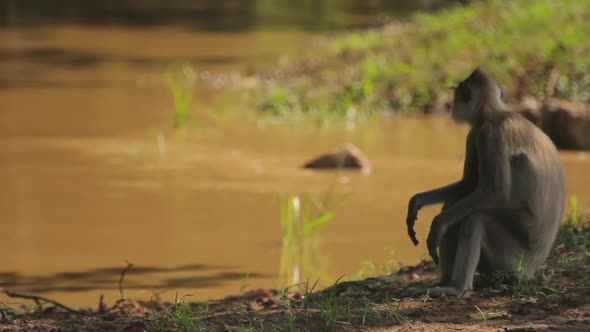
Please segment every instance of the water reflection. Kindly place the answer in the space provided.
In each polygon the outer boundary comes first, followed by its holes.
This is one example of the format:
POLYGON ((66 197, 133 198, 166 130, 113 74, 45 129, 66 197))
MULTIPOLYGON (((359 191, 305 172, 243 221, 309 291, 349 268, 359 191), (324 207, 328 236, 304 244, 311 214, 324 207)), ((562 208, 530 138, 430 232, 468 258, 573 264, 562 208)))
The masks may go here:
MULTIPOLYGON (((181 288, 199 289, 203 288, 220 287, 227 283, 234 283, 245 278, 244 273, 234 271, 229 267, 211 265, 191 264, 172 267, 135 266, 126 272, 123 286, 124 290, 175 290, 181 288)), ((62 293, 118 290, 123 267, 111 267, 109 268, 96 268, 74 272, 61 272, 45 275, 29 275, 16 272, 4 272, 0 273, 3 288, 15 291, 23 291, 31 293, 64 292, 62 293)), ((250 273, 248 278, 255 279, 272 277, 261 273, 250 273)))
POLYGON ((309 194, 302 196, 291 194, 282 196, 280 200, 280 220, 283 232, 281 247, 280 269, 279 276, 279 288, 292 287, 298 288, 303 286, 302 276, 318 278, 325 282, 332 279, 325 268, 325 259, 319 241, 322 229, 334 218, 334 214, 327 205, 328 196, 322 201, 309 194))

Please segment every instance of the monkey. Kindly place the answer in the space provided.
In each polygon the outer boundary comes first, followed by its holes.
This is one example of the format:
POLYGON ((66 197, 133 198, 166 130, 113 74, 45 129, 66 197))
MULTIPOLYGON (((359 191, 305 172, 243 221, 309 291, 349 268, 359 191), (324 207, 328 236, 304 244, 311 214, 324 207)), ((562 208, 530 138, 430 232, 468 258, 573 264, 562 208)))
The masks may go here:
POLYGON ((512 112, 504 102, 502 89, 484 68, 478 67, 455 87, 451 115, 456 122, 469 124, 470 128, 467 138, 462 178, 457 182, 432 190, 416 194, 410 198, 406 221, 408 233, 414 245, 418 245, 414 226, 419 210, 423 207, 443 202, 441 212, 433 219, 427 240, 428 253, 439 267, 442 275, 438 283, 427 287, 406 289, 403 296, 412 297, 427 294, 432 297, 451 296, 461 296, 472 290, 475 271, 486 274, 497 271, 517 274, 529 279, 547 258, 554 243, 561 220, 565 201, 565 175, 558 151, 552 141, 532 123, 516 112, 512 112))

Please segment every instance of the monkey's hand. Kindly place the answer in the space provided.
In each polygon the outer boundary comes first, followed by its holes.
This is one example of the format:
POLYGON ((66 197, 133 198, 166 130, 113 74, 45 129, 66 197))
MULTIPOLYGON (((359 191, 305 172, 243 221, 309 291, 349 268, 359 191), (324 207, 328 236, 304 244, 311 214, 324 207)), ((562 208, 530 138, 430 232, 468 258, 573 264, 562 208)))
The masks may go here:
POLYGON ((415 195, 409 200, 408 212, 406 220, 408 234, 410 238, 415 246, 419 244, 419 242, 416 237, 416 233, 414 229, 415 223, 417 219, 417 214, 421 207, 417 195, 415 195))
POLYGON ((439 216, 436 216, 433 221, 431 227, 427 240, 427 246, 429 254, 433 260, 436 265, 438 265, 439 259, 437 249, 444 232, 443 225, 442 221, 439 216))

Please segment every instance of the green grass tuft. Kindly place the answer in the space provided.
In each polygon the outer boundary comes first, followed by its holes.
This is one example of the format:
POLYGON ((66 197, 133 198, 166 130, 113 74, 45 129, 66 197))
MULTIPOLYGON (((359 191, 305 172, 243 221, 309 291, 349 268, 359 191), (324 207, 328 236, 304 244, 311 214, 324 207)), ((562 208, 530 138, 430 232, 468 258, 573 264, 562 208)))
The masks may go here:
POLYGON ((570 213, 567 219, 566 225, 573 229, 577 227, 578 221, 577 200, 577 196, 573 195, 572 195, 570 199, 570 213))
POLYGON ((196 84, 197 79, 197 75, 192 66, 185 64, 170 67, 164 74, 164 80, 173 97, 174 107, 174 120, 173 124, 174 128, 179 128, 184 124, 187 118, 188 111, 192 104, 193 100, 193 90, 196 84))

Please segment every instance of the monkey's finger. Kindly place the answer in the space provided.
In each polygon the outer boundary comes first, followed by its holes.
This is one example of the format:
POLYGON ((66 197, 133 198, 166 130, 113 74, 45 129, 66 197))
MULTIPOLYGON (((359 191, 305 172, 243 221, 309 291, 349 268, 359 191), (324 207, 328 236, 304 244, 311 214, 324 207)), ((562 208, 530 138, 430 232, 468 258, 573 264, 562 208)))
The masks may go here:
POLYGON ((419 242, 416 237, 416 233, 414 229, 415 219, 410 219, 409 217, 406 221, 408 234, 410 238, 415 246, 418 245, 419 242))
POLYGON ((409 229, 408 232, 408 234, 414 245, 416 246, 420 243, 419 242, 416 236, 416 232, 412 229, 409 229))

